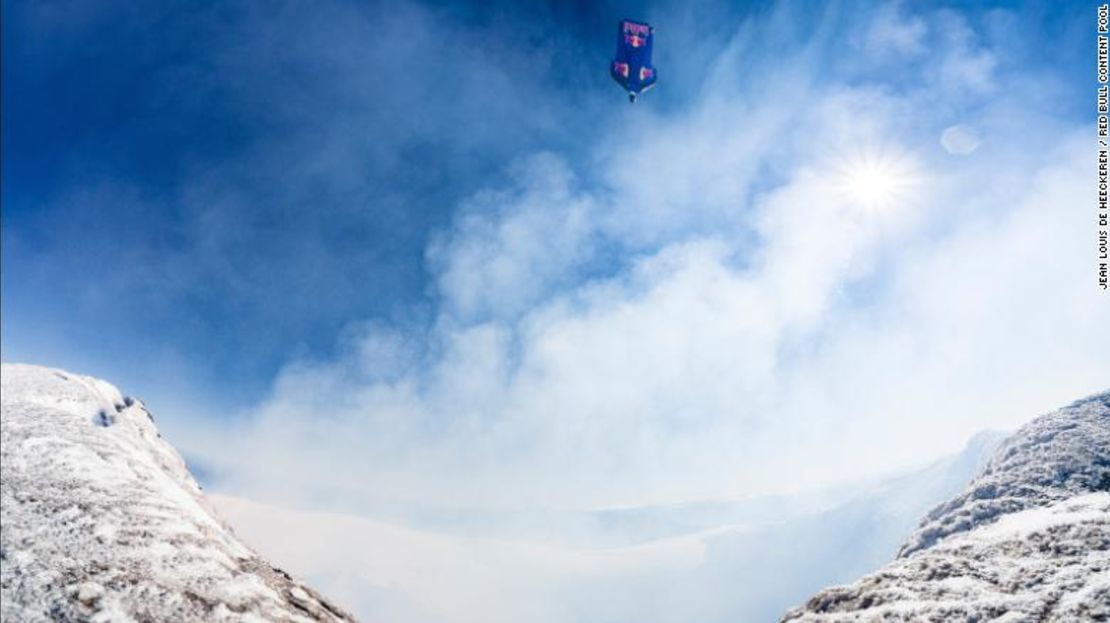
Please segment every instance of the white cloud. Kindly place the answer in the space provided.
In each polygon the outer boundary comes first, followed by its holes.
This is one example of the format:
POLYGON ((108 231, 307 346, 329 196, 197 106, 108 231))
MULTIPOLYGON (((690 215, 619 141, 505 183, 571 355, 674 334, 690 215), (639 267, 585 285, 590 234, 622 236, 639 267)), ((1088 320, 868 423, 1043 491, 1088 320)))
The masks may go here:
POLYGON ((937 462, 926 469, 885 482, 871 482, 850 496, 842 492, 700 504, 578 512, 472 513, 459 518, 406 525, 339 513, 295 511, 227 496, 214 496, 213 503, 234 525, 239 535, 257 546, 283 568, 306 579, 363 619, 401 622, 446 621, 700 621, 771 620, 821 586, 851 578, 855 571, 883 564, 927 509, 958 490, 999 438, 986 435, 957 455, 937 462), (850 498, 840 506, 830 501, 850 498))
POLYGON ((936 68, 938 81, 950 92, 964 91, 974 95, 986 95, 995 91, 997 87, 995 76, 999 61, 996 53, 984 45, 976 33, 961 14, 943 10, 938 17, 938 29, 940 33, 943 48, 938 57, 936 68))
MULTIPOLYGON (((624 127, 608 128, 587 163, 544 152, 514 165, 507 178, 468 200, 426 253, 434 278, 434 322, 419 329, 373 322, 352 324, 339 358, 290 363, 268 399, 245 415, 235 432, 194 430, 193 452, 214 464, 224 490, 293 507, 354 512, 412 523, 429 516, 462 522, 471 510, 504 518, 521 509, 544 517, 556 510, 776 495, 873 478, 950 452, 983 428, 1009 428, 1106 384, 1110 313, 1094 287, 1089 217, 1090 157, 1086 128, 1026 107, 1012 73, 998 72, 996 55, 957 14, 940 12, 889 25, 880 42, 911 55, 923 38, 939 47, 905 68, 921 78, 906 89, 878 81, 829 81, 806 65, 813 48, 783 60, 767 81, 708 85, 703 103, 673 115, 633 108, 624 127), (941 132, 949 153, 978 152, 975 158, 950 158, 935 147, 941 132)), ((505 541, 462 541, 376 523, 341 532, 366 538, 333 546, 311 567, 310 574, 366 578, 347 561, 349 551, 368 552, 384 590, 361 607, 403 620, 467 620, 463 613, 488 613, 483 619, 586 620, 581 611, 567 610, 567 595, 655 595, 704 608, 704 621, 727 610, 732 576, 727 547, 709 560, 707 539, 670 549, 583 551, 505 541), (715 583, 685 592, 656 590, 687 571, 684 560, 703 567, 715 583)), ((688 620, 691 610, 672 603, 612 603, 612 613, 647 612, 661 620, 688 620)), ((745 28, 718 62, 714 81, 743 67, 754 28, 745 28)), ((307 517, 304 527, 333 520, 307 517)), ((362 580, 348 594, 366 595, 362 580)))
POLYGON ((575 192, 576 178, 564 161, 551 154, 539 154, 516 166, 517 187, 507 191, 488 191, 481 193, 461 208, 455 227, 431 245, 427 255, 438 274, 438 287, 446 307, 453 316, 465 320, 487 316, 516 315, 526 309, 549 289, 573 277, 575 268, 589 257, 594 203, 593 197, 575 192))
MULTIPOLYGON (((930 157, 948 111, 931 111, 938 88, 972 98, 995 89, 994 56, 960 17, 946 13, 927 18, 946 25, 938 66, 922 72, 923 88, 899 91, 879 83, 829 84, 792 58, 769 83, 711 93, 702 105, 672 117, 637 109, 599 145, 590 169, 545 153, 516 167, 508 184, 477 194, 429 250, 440 305, 433 326, 417 333, 375 325, 354 336, 345 358, 291 364, 234 439, 204 440, 203 449, 225 476, 226 488, 295 505, 338 506, 366 512, 433 507, 525 508, 590 507, 794 491, 891 471, 953 449, 979 428, 1011 426, 1100 386, 1109 377, 1105 306, 1099 306, 1082 245, 1088 221, 1082 193, 1089 168, 1084 144, 1067 132, 1025 133, 1025 147, 990 160, 930 157), (913 184, 891 184, 879 201, 836 190, 861 159, 884 176, 914 177, 913 184)), ((1015 123, 1015 101, 984 97, 966 123, 984 127, 1015 123)))
POLYGON ((902 2, 893 2, 884 5, 876 11, 876 15, 866 32, 864 40, 865 47, 869 52, 878 56, 893 54, 900 55, 913 55, 923 52, 926 48, 925 39, 928 28, 924 20, 919 16, 907 13, 902 2))

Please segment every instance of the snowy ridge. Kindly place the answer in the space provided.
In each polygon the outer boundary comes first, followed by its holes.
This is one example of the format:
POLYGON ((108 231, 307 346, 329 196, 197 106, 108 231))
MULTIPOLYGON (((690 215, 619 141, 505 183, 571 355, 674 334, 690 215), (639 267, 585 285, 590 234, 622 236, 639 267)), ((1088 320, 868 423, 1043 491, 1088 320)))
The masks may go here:
POLYGON ((36 366, 4 364, 0 370, 2 401, 0 417, 0 613, 5 621, 126 621, 130 620, 225 621, 349 621, 350 616, 266 561, 239 540, 214 513, 177 452, 161 438, 146 407, 103 381, 36 366))
POLYGON ((931 511, 889 565, 851 585, 826 589, 785 615, 783 621, 1069 621, 1110 620, 1110 392, 1080 401, 1032 421, 1003 443, 982 473, 957 497, 931 511))

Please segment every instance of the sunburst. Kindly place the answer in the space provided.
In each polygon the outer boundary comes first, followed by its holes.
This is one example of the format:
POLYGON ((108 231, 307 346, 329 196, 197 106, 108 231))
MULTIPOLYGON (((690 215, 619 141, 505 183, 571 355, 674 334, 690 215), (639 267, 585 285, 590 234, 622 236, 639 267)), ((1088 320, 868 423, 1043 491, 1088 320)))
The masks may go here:
POLYGON ((922 181, 920 169, 912 157, 907 154, 891 150, 884 150, 871 148, 840 158, 835 166, 833 187, 848 203, 864 209, 875 210, 891 208, 909 199, 922 181))

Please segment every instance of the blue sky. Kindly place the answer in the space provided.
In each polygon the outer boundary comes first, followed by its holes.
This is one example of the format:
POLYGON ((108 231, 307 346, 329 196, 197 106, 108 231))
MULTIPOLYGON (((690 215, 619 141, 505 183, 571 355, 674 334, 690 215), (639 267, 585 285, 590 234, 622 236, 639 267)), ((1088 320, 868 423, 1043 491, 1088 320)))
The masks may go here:
MULTIPOLYGON (((1110 308, 1094 282, 1094 3, 496 2, 38 3, 3 3, 3 357, 100 376, 145 399, 162 429, 216 491, 276 506, 397 521, 382 534, 451 523, 449 518, 758 498, 870 483, 955 451, 979 430, 1012 428, 1042 412, 1101 389, 1110 377, 1110 308), (632 105, 606 75, 617 19, 643 18, 655 25, 658 86, 632 105)), ((487 613, 456 591, 435 602, 443 583, 415 597, 481 620, 519 620, 510 609, 487 613)), ((506 562, 503 580, 526 583, 550 601, 546 550, 519 569, 506 562)), ((454 568, 471 568, 472 559, 450 546, 454 568)), ((579 558, 558 553, 554 567, 578 569, 579 558)))
MULTIPOLYGON (((128 3, 5 3, 4 36, 4 344, 7 357, 100 368, 144 384, 160 382, 144 372, 170 364, 201 387, 246 400, 260 396, 278 369, 292 357, 334 353, 337 334, 353 319, 375 318, 392 323, 428 323, 436 304, 424 255, 431 235, 447 226, 460 201, 498 178, 515 158, 550 149, 577 163, 576 174, 592 175, 584 156, 632 114, 613 103, 613 87, 599 69, 610 55, 613 15, 634 14, 661 20, 667 44, 659 47, 659 65, 666 68, 668 88, 651 95, 652 112, 681 112, 703 93, 711 62, 743 18, 769 11, 760 3, 553 3, 280 3, 265 9, 245 3, 166 3, 138 9, 128 3)), ((1084 39, 1072 34, 1083 23, 1079 13, 1019 6, 1007 54, 1060 68, 1079 68, 1084 39)), ((849 4, 815 11, 834 25, 814 31, 802 20, 784 27, 796 35, 828 40, 813 71, 860 81, 876 77, 844 55, 826 53, 843 45, 859 7, 849 4)), ((755 57, 729 81, 742 88, 765 77, 780 49, 753 36, 755 57)), ((882 81, 900 88, 915 82, 901 67, 887 66, 882 81)), ((989 3, 971 12, 983 21, 989 3)))
MULTIPOLYGON (((521 7, 514 3, 279 3, 265 8, 249 3, 166 3, 138 9, 129 3, 6 3, 4 66, 5 350, 13 356, 37 360, 50 344, 50 358, 95 367, 127 357, 132 365, 112 364, 113 373, 137 378, 166 357, 203 387, 217 385, 222 393, 255 398, 289 357, 334 351, 337 333, 352 319, 383 318, 393 322, 426 322, 432 300, 423 255, 431 233, 446 226, 458 202, 501 174, 513 158, 544 148, 577 155, 594 143, 581 135, 619 120, 603 68, 612 48, 612 21, 626 8, 595 3, 521 7), (151 345, 137 353, 124 345, 137 342, 151 345)), ((654 107, 676 107, 689 96, 675 88, 654 98, 654 107)), ((638 11, 720 15, 721 4, 694 9, 663 8, 638 11)), ((696 84, 699 76, 674 73, 673 84, 696 84)), ((728 21, 708 32, 723 41, 728 21)))
MULTIPOLYGON (((674 428, 691 431, 689 453, 721 424, 782 432, 805 422, 780 400, 785 391, 801 402, 828 400, 827 391, 794 388, 782 380, 800 375, 870 319, 886 319, 885 345, 914 331, 912 312, 934 322, 938 301, 909 302, 924 291, 906 281, 927 260, 956 261, 941 252, 990 219, 1004 217, 1034 186, 1050 152, 1087 123, 1087 7, 1008 3, 947 5, 835 3, 359 3, 280 3, 4 4, 3 357, 73 368, 104 376, 164 407, 172 434, 199 418, 207 426, 258 426, 244 439, 262 440, 272 408, 300 423, 309 420, 325 396, 349 403, 355 436, 379 434, 374 418, 401 408, 406 448, 427 433, 448 445, 473 441, 454 426, 505 429, 506 410, 544 421, 543 393, 608 423, 587 451, 638 479, 639 456, 674 428), (605 75, 616 18, 624 14, 649 19, 659 30, 660 87, 632 108, 605 75), (815 202, 876 162, 881 175, 917 184, 861 220, 805 216, 815 202), (938 139, 950 129, 971 147, 956 154, 938 139), (592 373, 626 394, 610 395, 585 384, 592 373), (643 432, 645 446, 622 447, 624 430, 643 432), (610 339, 608 353, 592 353, 593 330, 610 339), (983 175, 999 185, 993 196, 973 183, 983 175), (383 407, 365 394, 402 392, 383 407), (639 355, 660 373, 631 372, 639 355), (640 326, 645 336, 613 333, 621 327, 640 326), (659 411, 646 425, 631 415, 659 411), (196 401, 221 405, 194 414, 196 401)), ((527 425, 489 448, 498 453, 525 443, 583 444, 565 428, 527 425)), ((1092 384, 1073 374, 1066 388, 1045 380, 1029 389, 1046 404, 1092 384)), ((181 442, 197 461, 219 463, 229 452, 182 433, 181 442)), ((685 480, 663 486, 646 474, 636 499, 680 496, 685 480)), ((949 447, 988 418, 937 437, 931 449, 949 447)), ((981 371, 990 349, 971 340, 967 366, 981 371)), ((985 386, 970 410, 990 403, 998 389, 985 386)), ((694 495, 746 489, 720 482, 694 495)), ((949 380, 931 377, 919 385, 932 393, 949 380)), ((1027 322, 1060 323, 1030 310, 1027 322)), ((891 365, 935 365, 935 356, 891 365)), ((968 280, 997 281, 988 268, 968 280)))
MULTIPOLYGON (((950 127, 966 128, 983 147, 972 161, 997 178, 1040 167, 1027 156, 1053 148, 1060 136, 1090 120, 1084 102, 1087 10, 1011 3, 940 7, 734 3, 584 4, 283 2, 263 8, 250 3, 75 4, 4 3, 3 344, 5 358, 54 364, 104 375, 170 409, 172 427, 187 404, 217 398, 225 408, 203 413, 204 420, 257 420, 298 369, 339 368, 342 396, 379 383, 413 383, 422 418, 439 423, 456 419, 435 401, 457 402, 459 389, 436 389, 444 366, 496 367, 474 398, 474 411, 495 411, 529 371, 529 331, 553 314, 578 324, 651 298, 671 271, 697 261, 731 281, 773 272, 775 231, 796 227, 763 204, 809 175, 829 180, 860 159, 901 160, 955 182, 968 165, 940 148, 937 136, 950 127), (636 108, 625 104, 603 70, 613 44, 613 21, 626 13, 654 21, 659 31, 660 87, 636 108), (369 372, 349 370, 366 348, 378 359, 369 372), (497 343, 486 349, 454 351, 459 340, 497 343)), ((776 362, 753 366, 767 374, 843 337, 840 314, 880 313, 896 303, 898 234, 883 232, 864 261, 846 250, 826 249, 832 260, 861 264, 806 284, 813 268, 802 262, 783 301, 763 310, 735 309, 737 327, 793 303, 814 327, 785 337, 768 325, 736 340, 735 348, 769 348, 776 362)), ((737 415, 721 404, 702 405, 718 414, 681 416, 700 389, 674 387, 663 423, 693 427, 737 415)), ((934 212, 908 227, 922 248, 960 230, 969 213, 934 212)), ((668 354, 711 371, 712 355, 679 349, 668 354)), ((534 381, 553 389, 557 378, 534 381)))

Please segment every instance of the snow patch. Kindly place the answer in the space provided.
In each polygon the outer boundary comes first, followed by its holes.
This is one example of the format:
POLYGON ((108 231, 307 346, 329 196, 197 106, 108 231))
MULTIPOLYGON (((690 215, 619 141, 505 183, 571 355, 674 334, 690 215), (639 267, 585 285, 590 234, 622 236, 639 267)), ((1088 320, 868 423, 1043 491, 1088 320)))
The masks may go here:
POLYGON ((0 517, 3 563, 0 567, 0 619, 16 621, 78 620, 93 621, 169 620, 180 621, 346 621, 349 616, 300 583, 270 565, 239 540, 215 514, 177 452, 161 438, 142 402, 126 397, 106 381, 33 366, 4 364, 0 373, 0 517))

